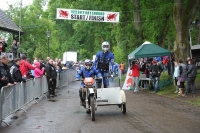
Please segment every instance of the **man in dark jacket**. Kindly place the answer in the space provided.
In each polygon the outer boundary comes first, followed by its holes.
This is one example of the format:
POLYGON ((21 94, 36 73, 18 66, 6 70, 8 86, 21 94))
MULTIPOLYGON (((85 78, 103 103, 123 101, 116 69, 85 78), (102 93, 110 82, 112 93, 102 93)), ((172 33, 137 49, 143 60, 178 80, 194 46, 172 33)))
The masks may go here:
POLYGON ((56 69, 53 65, 53 60, 51 59, 50 58, 49 63, 47 63, 45 68, 47 79, 48 84, 49 96, 53 97, 58 95, 55 95, 56 82, 57 74, 56 69))
POLYGON ((19 46, 20 45, 18 45, 16 40, 13 40, 12 46, 11 46, 13 54, 13 58, 17 58, 17 53, 19 46))
POLYGON ((22 79, 22 75, 19 69, 20 61, 21 59, 20 58, 16 58, 14 61, 14 63, 10 69, 10 73, 12 78, 14 82, 23 82, 21 81, 25 82, 26 81, 23 77, 22 79))
POLYGON ((154 93, 157 93, 158 89, 159 82, 159 78, 162 71, 162 69, 158 64, 157 66, 157 62, 154 60, 153 59, 152 64, 153 64, 151 68, 150 69, 150 75, 152 76, 152 80, 154 89, 154 93))
POLYGON ((0 84, 0 89, 4 86, 13 86, 11 85, 16 84, 18 83, 14 82, 11 76, 10 71, 8 64, 9 60, 7 56, 2 56, 0 59, 1 59, 0 68, 0 81, 1 79, 0 84))
POLYGON ((195 94, 195 81, 197 73, 197 69, 195 65, 193 60, 191 59, 188 60, 188 64, 187 69, 188 67, 187 72, 188 77, 187 80, 187 85, 186 90, 184 96, 185 96, 188 94, 190 87, 192 91, 192 97, 195 97, 194 92, 195 94))

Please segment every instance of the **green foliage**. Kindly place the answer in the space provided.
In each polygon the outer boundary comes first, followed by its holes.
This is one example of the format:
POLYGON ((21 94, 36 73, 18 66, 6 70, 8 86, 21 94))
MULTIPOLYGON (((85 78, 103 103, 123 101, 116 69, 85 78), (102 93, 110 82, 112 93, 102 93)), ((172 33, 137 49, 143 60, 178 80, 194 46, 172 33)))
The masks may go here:
MULTIPOLYGON (((122 61, 128 64, 126 56, 145 41, 149 41, 167 48, 173 49, 173 43, 175 39, 175 31, 173 19, 173 8, 174 0, 158 0, 152 1, 140 0, 140 9, 139 9, 142 27, 141 31, 137 31, 134 26, 134 17, 133 10, 135 9, 132 1, 126 1, 117 0, 113 1, 109 0, 104 1, 100 0, 90 1, 92 0, 49 0, 48 7, 44 11, 42 7, 47 0, 34 0, 32 4, 22 8, 22 15, 21 26, 24 33, 21 38, 21 42, 20 51, 27 53, 30 58, 36 57, 41 58, 46 58, 48 50, 46 31, 51 30, 50 45, 50 56, 53 58, 62 58, 63 53, 67 51, 78 51, 78 59, 90 58, 99 51, 101 50, 101 43, 104 41, 108 41, 111 46, 111 50, 115 56, 115 60, 118 64, 122 61), (96 22, 80 21, 58 20, 56 19, 56 9, 59 8, 77 9, 88 10, 111 11, 120 12, 120 23, 106 23, 96 22)), ((6 11, 9 17, 13 19, 16 24, 19 25, 20 19, 20 9, 19 3, 10 5, 9 10, 6 11)), ((11 34, 8 38, 11 44, 12 37, 11 34)))

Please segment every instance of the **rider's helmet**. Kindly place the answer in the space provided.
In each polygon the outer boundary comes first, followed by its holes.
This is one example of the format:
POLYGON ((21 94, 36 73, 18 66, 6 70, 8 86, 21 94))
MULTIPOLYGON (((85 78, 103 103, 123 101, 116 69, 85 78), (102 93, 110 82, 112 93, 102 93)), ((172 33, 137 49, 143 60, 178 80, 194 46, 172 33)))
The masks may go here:
POLYGON ((90 59, 86 59, 85 62, 85 69, 90 70, 92 68, 92 64, 93 65, 91 60, 90 59))
POLYGON ((102 44, 102 49, 105 53, 106 52, 110 49, 110 44, 106 41, 105 40, 102 44))

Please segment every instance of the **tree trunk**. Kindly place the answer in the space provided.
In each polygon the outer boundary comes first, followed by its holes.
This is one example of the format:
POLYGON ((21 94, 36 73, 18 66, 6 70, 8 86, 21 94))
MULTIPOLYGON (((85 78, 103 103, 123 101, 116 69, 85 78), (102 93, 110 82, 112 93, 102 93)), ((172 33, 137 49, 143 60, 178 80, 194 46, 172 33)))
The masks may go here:
MULTIPOLYGON (((135 28, 138 32, 138 37, 137 35, 138 40, 143 40, 142 27, 142 25, 140 13, 140 0, 132 0, 134 9, 133 13, 134 17, 133 15, 134 19, 134 26, 135 28)), ((135 45, 139 46, 141 43, 141 42, 135 45)))
POLYGON ((197 12, 197 10, 199 7, 199 0, 186 0, 188 2, 184 2, 185 0, 174 0, 173 14, 174 16, 174 22, 176 30, 176 39, 174 47, 175 57, 176 60, 183 59, 181 60, 186 61, 187 57, 189 56, 189 52, 190 48, 188 39, 189 33, 189 27, 197 12))
POLYGON ((169 29, 168 28, 169 26, 168 21, 170 17, 171 16, 166 14, 165 18, 166 17, 165 19, 167 20, 162 23, 164 23, 159 35, 157 38, 158 42, 158 45, 164 48, 165 48, 165 44, 164 44, 167 33, 169 29))
POLYGON ((140 10, 140 0, 133 0, 133 4, 134 10, 133 15, 134 13, 134 24, 135 28, 139 31, 141 30, 141 23, 140 10))

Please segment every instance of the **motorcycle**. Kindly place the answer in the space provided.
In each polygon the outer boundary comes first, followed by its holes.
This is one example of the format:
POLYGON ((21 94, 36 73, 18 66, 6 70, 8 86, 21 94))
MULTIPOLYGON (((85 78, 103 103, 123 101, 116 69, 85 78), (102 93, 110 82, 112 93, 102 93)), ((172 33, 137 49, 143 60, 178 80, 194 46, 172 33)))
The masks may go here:
MULTIPOLYGON (((86 99, 85 100, 85 104, 86 112, 87 114, 91 114, 91 117, 92 121, 95 121, 95 111, 97 111, 97 107, 100 106, 116 105, 120 108, 121 108, 122 113, 125 114, 126 112, 126 97, 124 92, 120 87, 102 88, 98 88, 98 83, 96 84, 95 80, 99 80, 100 79, 95 79, 92 77, 88 77, 78 81, 83 81, 85 85, 82 89, 82 98, 86 99)), ((113 77, 113 75, 109 75, 111 76, 107 76, 107 77, 109 81, 109 77, 113 77)))
POLYGON ((95 113, 97 106, 96 101, 96 97, 97 89, 95 83, 95 79, 92 77, 85 77, 84 79, 80 80, 75 80, 78 81, 83 81, 85 85, 82 89, 82 98, 85 99, 85 103, 84 107, 86 108, 86 112, 87 114, 91 114, 91 117, 92 121, 95 121, 95 113))

